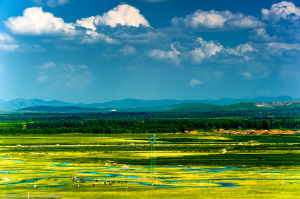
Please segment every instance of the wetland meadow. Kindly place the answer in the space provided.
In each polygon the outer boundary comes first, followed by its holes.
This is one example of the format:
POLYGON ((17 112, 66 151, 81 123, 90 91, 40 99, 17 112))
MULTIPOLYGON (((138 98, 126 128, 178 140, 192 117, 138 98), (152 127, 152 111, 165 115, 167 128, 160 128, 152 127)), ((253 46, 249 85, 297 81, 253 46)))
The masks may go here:
POLYGON ((200 132, 196 134, 176 133, 158 133, 152 150, 148 140, 150 136, 146 133, 136 134, 59 134, 47 135, 43 134, 13 135, 0 136, 0 193, 2 197, 81 198, 218 198, 299 198, 300 174, 299 166, 300 162, 300 134, 286 135, 231 135, 212 132, 200 132))

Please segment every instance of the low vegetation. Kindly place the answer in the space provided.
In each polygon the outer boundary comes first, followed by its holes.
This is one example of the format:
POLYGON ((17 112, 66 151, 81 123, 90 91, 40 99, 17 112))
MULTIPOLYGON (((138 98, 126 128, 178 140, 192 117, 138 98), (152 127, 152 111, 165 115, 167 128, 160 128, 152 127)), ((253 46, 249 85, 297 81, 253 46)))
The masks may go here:
POLYGON ((0 136, 1 143, 0 152, 0 194, 5 195, 58 195, 64 198, 93 198, 100 195, 106 198, 160 198, 162 194, 166 198, 193 198, 197 196, 208 198, 238 198, 247 194, 247 198, 283 198, 296 198, 299 194, 298 188, 300 179, 299 167, 300 159, 299 134, 285 135, 233 135, 216 132, 198 132, 197 134, 177 133, 157 133, 153 153, 151 153, 147 133, 130 134, 51 134, 4 135, 0 136), (150 158, 155 158, 155 164, 151 164, 150 158))
POLYGON ((298 190, 300 179, 300 149, 299 118, 243 118, 239 117, 223 118, 129 118, 88 118, 80 119, 84 114, 66 114, 61 117, 57 114, 47 114, 43 115, 29 114, 27 118, 23 114, 0 122, 0 193, 4 197, 14 195, 18 197, 40 197, 87 198, 101 197, 106 198, 162 198, 194 198, 198 196, 205 198, 240 198, 246 196, 250 198, 296 198, 300 194, 298 190), (156 133, 156 139, 152 148, 149 142, 149 133, 156 133), (21 117, 25 117, 22 121, 16 119, 21 117), (43 117, 43 121, 36 118, 43 117))

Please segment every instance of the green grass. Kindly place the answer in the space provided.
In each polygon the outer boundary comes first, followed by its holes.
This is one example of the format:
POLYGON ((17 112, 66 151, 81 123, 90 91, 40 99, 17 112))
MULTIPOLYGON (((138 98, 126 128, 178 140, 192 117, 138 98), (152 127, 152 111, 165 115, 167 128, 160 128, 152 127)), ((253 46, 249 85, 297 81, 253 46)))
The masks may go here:
POLYGON ((300 134, 282 136, 274 135, 257 136, 253 135, 230 135, 206 132, 194 135, 180 133, 174 134, 157 134, 157 139, 155 147, 156 166, 152 173, 150 167, 150 148, 147 134, 132 134, 110 135, 82 134, 6 136, 0 136, 0 196, 12 194, 19 195, 60 195, 64 198, 212 198, 295 198, 299 197, 300 173, 300 134), (74 176, 87 179, 86 183, 75 183, 71 181, 74 176), (117 182, 110 185, 104 185, 105 181, 117 182), (162 186, 148 186, 153 184, 162 186), (12 181, 3 182, 9 179, 12 181))
POLYGON ((225 111, 235 111, 240 110, 238 111, 243 110, 248 111, 262 109, 255 106, 257 104, 254 102, 244 102, 242 103, 238 103, 230 105, 226 105, 220 108, 225 111))

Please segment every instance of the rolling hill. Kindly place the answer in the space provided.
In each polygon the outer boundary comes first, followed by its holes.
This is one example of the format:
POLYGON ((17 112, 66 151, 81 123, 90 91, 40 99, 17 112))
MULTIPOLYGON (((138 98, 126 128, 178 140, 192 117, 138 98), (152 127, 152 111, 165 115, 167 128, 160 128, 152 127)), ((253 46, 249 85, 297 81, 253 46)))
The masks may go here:
POLYGON ((34 106, 24 108, 17 110, 23 112, 38 112, 61 113, 68 113, 91 112, 108 112, 112 111, 123 112, 184 112, 200 112, 198 113, 211 112, 220 113, 241 112, 245 113, 250 112, 257 112, 255 113, 264 112, 292 112, 290 111, 297 112, 300 107, 300 101, 287 101, 283 102, 276 102, 264 103, 246 102, 233 104, 221 106, 220 105, 199 103, 180 103, 171 105, 159 106, 134 107, 132 108, 116 108, 112 107, 104 108, 94 108, 75 106, 63 106, 59 107, 51 106, 34 106))
POLYGON ((19 111, 26 112, 38 112, 55 113, 70 113, 87 112, 97 112, 102 111, 105 109, 93 108, 80 107, 74 106, 66 106, 62 107, 44 106, 34 106, 32 107, 28 107, 20 109, 19 110, 19 111))
POLYGON ((115 109, 119 111, 137 112, 146 111, 144 112, 155 111, 190 112, 196 112, 215 111, 220 110, 224 111, 245 110, 260 110, 266 108, 276 108, 284 106, 285 108, 290 107, 297 107, 293 98, 286 96, 281 96, 279 97, 264 97, 248 99, 234 99, 226 98, 215 100, 168 100, 170 99, 162 100, 149 100, 131 99, 115 100, 107 102, 90 104, 78 103, 72 103, 55 100, 47 101, 39 99, 17 99, 9 101, 0 100, 0 110, 7 111, 15 111, 19 110, 24 111, 70 111, 72 106, 75 111, 99 111, 115 109), (265 106, 256 107, 255 103, 264 103, 267 105, 265 106), (51 107, 60 107, 60 109, 50 108, 51 107), (290 103, 282 103, 283 102, 292 102, 290 103))

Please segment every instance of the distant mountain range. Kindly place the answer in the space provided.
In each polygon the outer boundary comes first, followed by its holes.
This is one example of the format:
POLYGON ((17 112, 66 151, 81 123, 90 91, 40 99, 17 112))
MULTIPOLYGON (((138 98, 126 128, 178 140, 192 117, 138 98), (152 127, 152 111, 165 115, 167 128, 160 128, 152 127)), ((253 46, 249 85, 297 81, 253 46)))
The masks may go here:
POLYGON ((236 111, 249 112, 247 111, 255 112, 268 111, 266 112, 279 111, 285 111, 289 112, 294 111, 300 111, 300 100, 295 100, 293 101, 271 102, 258 103, 256 102, 244 102, 226 105, 205 104, 203 103, 188 103, 176 104, 167 106, 147 107, 134 108, 118 109, 118 111, 123 112, 220 112, 218 113, 225 112, 232 112, 236 111))
POLYGON ((287 96, 281 96, 277 97, 261 97, 248 99, 244 98, 238 99, 225 98, 219 99, 193 100, 149 100, 131 99, 115 100, 107 102, 101 103, 86 104, 82 103, 72 103, 55 100, 49 101, 38 99, 16 99, 9 101, 0 100, 0 110, 7 111, 23 111, 46 112, 82 112, 109 111, 113 110, 124 111, 188 111, 196 111, 194 110, 203 111, 209 111, 219 109, 220 105, 221 107, 228 107, 224 105, 229 105, 246 102, 265 103, 279 102, 286 101, 292 101, 297 99, 287 96))
POLYGON ((19 111, 32 112, 39 112, 56 113, 68 113, 85 112, 99 112, 104 110, 106 109, 94 108, 90 108, 74 106, 65 106, 61 107, 47 106, 31 106, 33 107, 28 107, 20 109, 19 110, 19 111))

